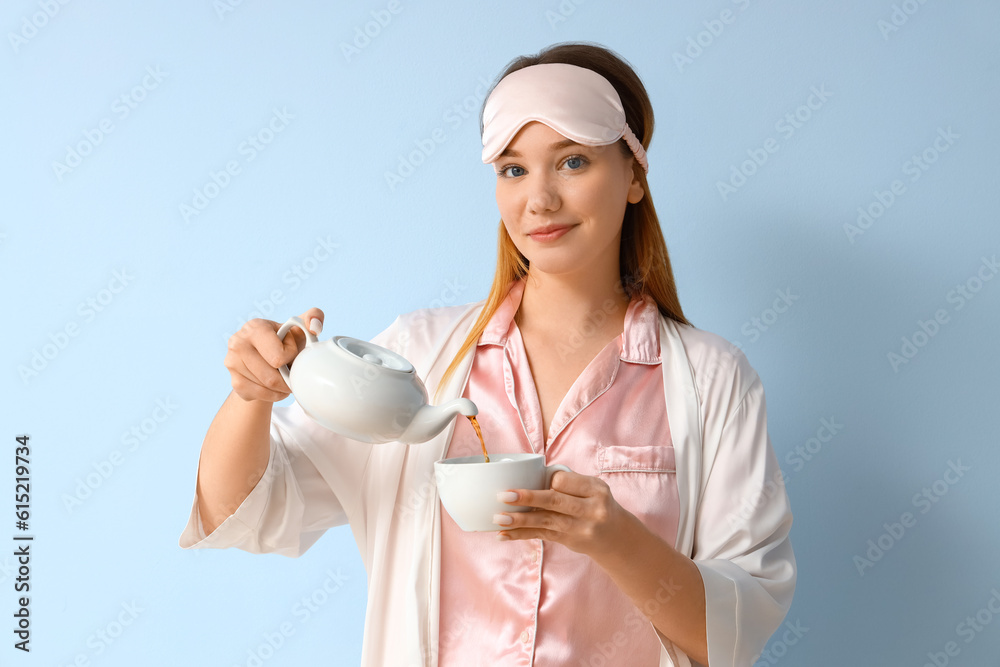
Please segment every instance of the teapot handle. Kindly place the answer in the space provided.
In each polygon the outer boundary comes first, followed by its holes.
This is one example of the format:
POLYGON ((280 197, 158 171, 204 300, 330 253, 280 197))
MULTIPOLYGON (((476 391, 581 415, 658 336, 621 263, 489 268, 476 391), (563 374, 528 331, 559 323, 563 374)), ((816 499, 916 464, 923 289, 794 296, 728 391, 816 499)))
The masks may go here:
MULTIPOLYGON (((277 336, 279 340, 283 341, 284 337, 293 326, 299 327, 306 335, 306 345, 314 344, 318 343, 318 338, 306 328, 305 324, 300 317, 294 316, 284 323, 277 332, 277 336)), ((287 365, 283 365, 278 370, 286 384, 291 388, 289 370, 287 365)))

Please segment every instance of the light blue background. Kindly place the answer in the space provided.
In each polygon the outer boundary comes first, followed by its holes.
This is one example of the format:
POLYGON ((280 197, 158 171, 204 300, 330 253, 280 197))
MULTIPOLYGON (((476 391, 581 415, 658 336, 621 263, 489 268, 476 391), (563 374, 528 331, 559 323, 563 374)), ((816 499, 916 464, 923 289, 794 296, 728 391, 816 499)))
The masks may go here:
MULTIPOLYGON (((371 338, 403 311, 484 298, 492 276, 497 221, 491 169, 481 163, 477 115, 484 87, 514 57, 563 40, 594 40, 626 56, 644 80, 657 113, 649 179, 671 254, 683 307, 694 324, 741 344, 767 388, 770 436, 789 481, 800 582, 787 620, 809 630, 792 645, 776 635, 760 665, 921 665, 952 640, 960 652, 948 664, 983 665, 1000 653, 1000 618, 970 636, 958 627, 1000 591, 997 479, 999 279, 988 281, 960 310, 948 294, 1000 253, 997 122, 1000 6, 987 0, 904 2, 915 14, 884 35, 878 21, 892 21, 893 2, 557 2, 409 2, 356 54, 342 51, 387 3, 245 2, 221 13, 212 2, 73 2, 63 5, 14 0, 1 12, 4 153, 0 260, 6 296, 3 381, 3 544, 13 544, 13 437, 27 432, 32 444, 32 653, 15 652, 8 630, 0 654, 3 665, 148 665, 242 665, 285 622, 295 629, 265 666, 358 663, 365 606, 365 574, 348 528, 333 529, 301 559, 177 547, 191 505, 200 441, 231 385, 223 361, 226 338, 256 311, 279 322, 314 305, 327 312, 326 333, 371 338), (178 209, 232 159, 241 169, 201 213, 186 222, 178 209), (907 190, 852 244, 844 229, 898 178, 907 190), (735 192, 723 198, 716 185, 772 137, 780 148, 735 192), (894 367, 887 358, 941 308, 949 318, 908 363, 894 367), (105 119, 114 127, 74 170, 59 177, 52 166, 105 119), (438 128, 446 139, 393 189, 384 176, 438 128), (253 162, 238 147, 268 124, 276 108, 293 116, 253 162), (903 164, 932 145, 940 127, 958 136, 914 182, 903 164), (913 497, 942 478, 951 460, 969 468, 925 514, 913 497), (775 124, 807 102, 814 86, 831 95, 790 138, 775 124), (843 425, 807 462, 794 460, 825 419, 843 425), (148 67, 164 72, 125 118, 116 99, 142 85, 148 67), (305 619, 297 603, 320 590, 332 571, 341 587, 305 619), (80 503, 65 504, 88 475, 111 464, 112 473, 80 503), (895 543, 862 577, 855 562, 880 538, 895 543), (96 632, 113 631, 125 604, 138 614, 109 645, 96 632), (908 510, 917 522, 897 541, 882 534, 908 510), (796 299, 775 319, 767 310, 785 289, 796 299), (339 245, 331 257, 313 262, 319 238, 339 245), (36 375, 21 375, 36 353, 52 356, 36 375), (159 400, 177 406, 163 423, 150 421, 159 400), (145 422, 148 435, 133 448, 123 434, 145 422), (690 40, 704 44, 689 64, 677 65, 690 40), (123 269, 130 278, 117 294, 103 291, 123 269), (733 22, 705 31, 728 8, 733 22), (91 317, 81 302, 105 299, 91 317), (312 269, 296 285, 294 267, 312 269)), ((0 609, 9 626, 15 602, 12 548, 1 548, 0 609)))

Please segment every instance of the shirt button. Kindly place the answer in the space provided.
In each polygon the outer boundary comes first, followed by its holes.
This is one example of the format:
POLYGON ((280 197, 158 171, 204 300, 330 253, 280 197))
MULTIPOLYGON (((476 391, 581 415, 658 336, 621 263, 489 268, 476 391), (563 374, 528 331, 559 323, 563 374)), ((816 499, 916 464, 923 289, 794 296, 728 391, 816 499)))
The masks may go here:
POLYGON ((522 642, 523 643, 527 644, 530 638, 529 634, 526 630, 521 633, 520 638, 522 642))
POLYGON ((537 563, 539 558, 539 555, 537 551, 533 551, 530 557, 530 561, 533 563, 537 563))

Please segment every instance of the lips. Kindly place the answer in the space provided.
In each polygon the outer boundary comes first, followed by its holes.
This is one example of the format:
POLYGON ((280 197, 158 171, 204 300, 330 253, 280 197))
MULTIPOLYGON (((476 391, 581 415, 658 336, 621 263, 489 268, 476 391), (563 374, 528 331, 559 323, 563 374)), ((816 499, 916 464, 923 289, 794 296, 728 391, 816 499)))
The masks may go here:
POLYGON ((535 241, 550 241, 558 238, 574 227, 571 225, 549 225, 537 229, 529 233, 528 236, 535 241))

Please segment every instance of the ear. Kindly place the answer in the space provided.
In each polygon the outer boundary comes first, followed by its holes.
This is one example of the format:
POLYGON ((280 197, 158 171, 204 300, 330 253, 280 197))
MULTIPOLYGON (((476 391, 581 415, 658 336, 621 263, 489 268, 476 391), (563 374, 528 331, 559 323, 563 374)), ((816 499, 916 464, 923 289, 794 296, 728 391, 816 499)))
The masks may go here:
POLYGON ((633 177, 628 190, 627 202, 634 204, 637 203, 644 197, 645 192, 642 185, 637 176, 633 173, 633 177))

